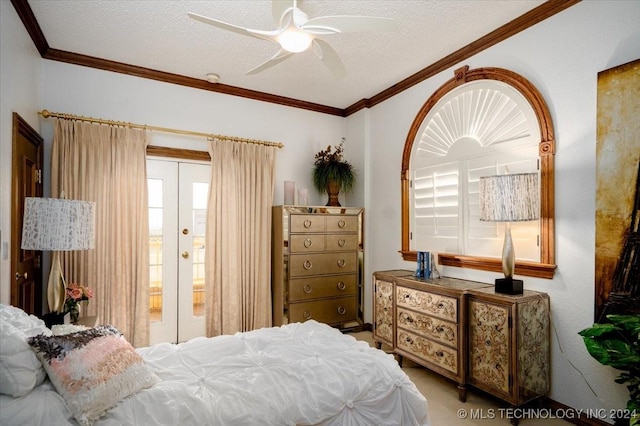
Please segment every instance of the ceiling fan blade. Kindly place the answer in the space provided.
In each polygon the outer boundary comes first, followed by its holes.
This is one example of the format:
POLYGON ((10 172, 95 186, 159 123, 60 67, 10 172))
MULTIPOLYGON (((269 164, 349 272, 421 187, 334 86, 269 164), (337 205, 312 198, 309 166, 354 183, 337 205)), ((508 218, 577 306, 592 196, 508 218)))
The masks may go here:
POLYGON ((187 12, 188 16, 193 19, 219 28, 237 33, 239 34, 267 40, 271 41, 275 41, 275 37, 280 31, 269 31, 255 30, 241 27, 221 21, 190 12, 187 12))
POLYGON ((277 28, 281 28, 283 27, 282 23, 283 17, 290 9, 297 7, 296 0, 272 0, 272 15, 277 28))
POLYGON ((326 16, 309 19, 306 23, 301 26, 301 29, 316 34, 327 34, 353 32, 390 31, 397 29, 397 23, 393 18, 361 16, 338 15, 340 16, 326 16))
POLYGON ((334 76, 338 78, 342 78, 346 75, 346 71, 341 60, 334 49, 326 42, 320 39, 315 38, 312 43, 314 47, 314 52, 323 62, 334 76))
POLYGON ((283 49, 280 49, 277 53, 268 60, 254 68, 245 73, 247 75, 253 75, 265 70, 285 60, 294 54, 283 49))

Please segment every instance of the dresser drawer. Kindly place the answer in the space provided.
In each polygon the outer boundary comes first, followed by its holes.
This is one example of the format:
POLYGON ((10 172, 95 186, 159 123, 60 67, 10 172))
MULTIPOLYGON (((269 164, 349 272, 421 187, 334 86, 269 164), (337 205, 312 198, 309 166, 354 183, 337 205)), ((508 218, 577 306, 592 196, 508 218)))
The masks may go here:
POLYGON ((310 276, 314 275, 356 273, 357 269, 357 252, 345 252, 343 253, 327 253, 305 254, 290 254, 289 259, 290 277, 310 276))
POLYGON ((298 278, 289 280, 289 298, 292 302, 328 297, 337 297, 351 295, 356 295, 357 277, 355 273, 350 275, 344 275, 320 277, 298 278))
POLYGON ((296 234, 290 236, 289 244, 289 248, 291 253, 299 253, 310 252, 325 251, 325 236, 322 234, 296 234))
POLYGON ((396 300, 397 306, 419 311, 425 313, 453 322, 457 323, 458 313, 457 299, 455 298, 398 286, 396 289, 396 300))
POLYGON ((399 329, 397 335, 397 347, 402 350, 440 367, 457 375, 458 373, 458 355, 457 350, 453 349, 412 333, 399 329))
POLYGON ((357 319, 356 298, 352 296, 342 298, 322 300, 300 303, 290 303, 289 308, 289 322, 303 322, 310 319, 329 324, 338 324, 353 321, 357 319))
POLYGON ((326 232, 347 232, 354 233, 358 232, 359 226, 358 216, 338 215, 332 215, 326 217, 326 232))
POLYGON ((454 348, 458 348, 458 325, 454 323, 438 319, 430 316, 401 308, 397 308, 397 326, 412 332, 429 338, 438 342, 454 348))
POLYGON ((354 251, 358 249, 358 238, 357 234, 326 234, 326 242, 325 246, 327 251, 354 251))
POLYGON ((292 214, 291 214, 290 217, 290 233, 295 233, 324 232, 325 228, 325 217, 321 215, 292 214))

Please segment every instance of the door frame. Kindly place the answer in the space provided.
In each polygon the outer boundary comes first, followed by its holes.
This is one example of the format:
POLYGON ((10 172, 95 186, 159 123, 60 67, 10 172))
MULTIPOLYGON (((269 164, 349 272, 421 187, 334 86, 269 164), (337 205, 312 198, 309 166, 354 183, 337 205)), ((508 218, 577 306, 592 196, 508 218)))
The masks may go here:
POLYGON ((11 305, 18 307, 29 313, 40 316, 44 313, 42 299, 43 292, 42 251, 29 251, 21 249, 22 227, 24 212, 24 199, 26 195, 39 197, 43 196, 43 183, 44 177, 42 172, 43 158, 43 138, 30 124, 14 111, 12 129, 12 171, 11 216, 11 286, 10 295, 11 305), (31 167, 35 174, 28 183, 22 174, 24 157, 18 154, 26 151, 20 144, 24 142, 31 144, 35 150, 35 165, 31 167), (29 182, 31 187, 27 188, 29 182))

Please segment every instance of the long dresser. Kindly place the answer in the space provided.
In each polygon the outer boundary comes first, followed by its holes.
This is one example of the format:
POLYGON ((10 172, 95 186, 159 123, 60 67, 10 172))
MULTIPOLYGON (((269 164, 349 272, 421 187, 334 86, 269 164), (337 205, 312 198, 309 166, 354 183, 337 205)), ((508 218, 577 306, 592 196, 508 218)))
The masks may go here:
POLYGON ((311 319, 343 328, 360 326, 362 317, 363 273, 364 252, 363 247, 363 208, 346 207, 273 206, 272 262, 273 325, 305 321, 311 319))
POLYGON ((394 270, 374 272, 373 339, 379 348, 384 342, 397 354, 400 362, 405 357, 456 382, 460 400, 465 402, 467 385, 471 385, 494 395, 514 406, 518 406, 546 395, 549 390, 550 370, 549 299, 548 294, 525 290, 520 296, 495 293, 494 285, 452 278, 422 279, 414 277, 412 271, 394 270))

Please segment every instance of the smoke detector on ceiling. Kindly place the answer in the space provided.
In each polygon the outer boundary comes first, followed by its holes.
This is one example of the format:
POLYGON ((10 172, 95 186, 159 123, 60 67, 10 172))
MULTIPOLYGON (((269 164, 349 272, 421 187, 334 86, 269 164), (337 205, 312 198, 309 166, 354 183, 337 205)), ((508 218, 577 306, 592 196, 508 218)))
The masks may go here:
POLYGON ((213 73, 210 73, 206 74, 206 80, 210 83, 218 83, 220 78, 218 74, 213 73))

